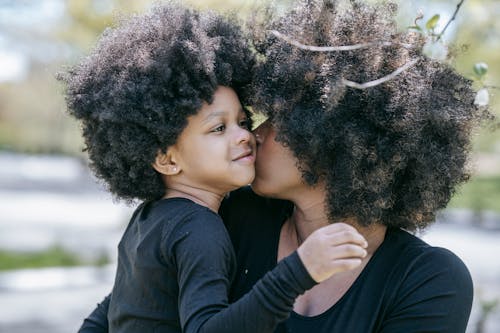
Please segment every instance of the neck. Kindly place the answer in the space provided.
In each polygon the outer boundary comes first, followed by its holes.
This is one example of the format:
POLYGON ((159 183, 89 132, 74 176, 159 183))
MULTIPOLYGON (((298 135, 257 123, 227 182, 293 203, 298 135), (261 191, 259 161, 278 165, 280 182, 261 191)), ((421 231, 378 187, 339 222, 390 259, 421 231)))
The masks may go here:
POLYGON ((296 193, 295 198, 291 198, 291 200, 294 204, 294 210, 289 220, 290 222, 290 227, 294 228, 299 242, 300 242, 309 236, 315 230, 329 224, 327 211, 325 205, 326 192, 323 185, 318 185, 313 187, 308 186, 308 187, 299 193, 296 193))
POLYGON ((367 257, 371 257, 371 256, 378 248, 381 245, 385 238, 387 227, 384 225, 376 223, 371 225, 367 227, 362 227, 356 222, 351 223, 365 238, 367 240, 368 246, 366 249, 367 253, 367 257))
MULTIPOLYGON (((325 186, 319 185, 317 186, 308 188, 291 200, 294 204, 294 210, 288 222, 288 226, 291 234, 295 233, 299 244, 308 237, 311 233, 320 228, 329 224, 328 213, 325 200, 326 196, 325 186)), ((367 227, 360 225, 355 218, 347 218, 338 221, 352 225, 364 236, 368 243, 367 251, 369 255, 373 254, 383 241, 385 237, 386 227, 380 224, 374 224, 367 227)))
POLYGON ((180 184, 176 184, 175 186, 171 186, 167 188, 164 198, 185 198, 190 200, 200 205, 204 206, 217 213, 219 209, 221 202, 225 194, 216 193, 199 188, 195 188, 193 187, 180 184))

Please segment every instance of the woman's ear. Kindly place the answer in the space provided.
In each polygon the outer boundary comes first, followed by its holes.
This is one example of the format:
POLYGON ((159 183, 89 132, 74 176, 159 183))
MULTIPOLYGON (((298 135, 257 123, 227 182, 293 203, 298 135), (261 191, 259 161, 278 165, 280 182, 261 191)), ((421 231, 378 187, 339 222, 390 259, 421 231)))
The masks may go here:
POLYGON ((157 154, 155 160, 152 165, 155 170, 161 174, 169 176, 179 174, 181 170, 180 166, 176 162, 175 153, 173 148, 168 148, 166 152, 160 150, 157 154))

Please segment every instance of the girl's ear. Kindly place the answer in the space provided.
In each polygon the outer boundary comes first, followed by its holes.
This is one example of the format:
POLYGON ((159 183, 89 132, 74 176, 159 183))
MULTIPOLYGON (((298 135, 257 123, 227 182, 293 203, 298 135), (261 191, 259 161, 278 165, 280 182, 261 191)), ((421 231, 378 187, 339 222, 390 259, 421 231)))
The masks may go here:
POLYGON ((152 164, 153 168, 158 172, 163 175, 172 176, 180 173, 181 169, 179 165, 176 162, 175 156, 175 152, 173 148, 168 148, 166 152, 158 151, 155 160, 152 164))

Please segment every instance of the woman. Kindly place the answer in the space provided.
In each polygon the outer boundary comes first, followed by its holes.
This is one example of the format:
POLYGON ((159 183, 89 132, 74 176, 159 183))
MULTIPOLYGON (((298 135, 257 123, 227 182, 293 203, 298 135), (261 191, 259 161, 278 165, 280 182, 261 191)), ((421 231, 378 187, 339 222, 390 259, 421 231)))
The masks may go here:
MULTIPOLYGON (((261 25, 253 24, 256 48, 265 60, 255 72, 253 108, 266 114, 269 118, 255 131, 257 139, 256 177, 251 187, 233 192, 222 205, 221 214, 228 227, 237 256, 237 274, 232 286, 232 301, 237 300, 250 290, 256 281, 276 265, 279 260, 295 250, 315 230, 330 223, 345 221, 356 227, 368 242, 368 254, 357 269, 334 276, 319 284, 298 298, 291 316, 277 328, 278 332, 465 332, 472 302, 472 283, 469 272, 461 260, 448 250, 430 246, 408 232, 422 230, 434 221, 437 210, 445 207, 457 187, 468 179, 466 164, 471 145, 471 131, 488 116, 487 111, 476 108, 471 83, 444 64, 429 59, 421 53, 422 37, 412 33, 397 33, 393 17, 396 9, 392 5, 374 6, 351 0, 348 4, 326 1, 304 1, 294 10, 261 25), (316 52, 303 45, 324 46, 359 45, 367 42, 369 46, 361 49, 337 52, 316 52), (395 71, 402 72, 365 90, 357 85, 387 76, 395 71)), ((93 313, 93 321, 105 323, 106 302, 93 313)))
POLYGON ((329 223, 348 220, 369 241, 368 254, 359 268, 333 276, 297 298, 292 315, 277 329, 281 332, 464 332, 471 309, 473 288, 468 270, 458 257, 446 249, 431 247, 406 231, 422 230, 435 220, 436 211, 445 207, 457 186, 469 178, 465 167, 471 145, 471 130, 488 116, 487 111, 476 108, 471 83, 444 64, 429 59, 421 53, 422 37, 413 33, 397 33, 393 18, 396 7, 389 5, 372 6, 351 0, 348 4, 331 1, 303 1, 296 9, 274 20, 269 20, 256 30, 255 45, 266 60, 257 70, 254 82, 255 95, 252 106, 268 115, 268 120, 255 130, 258 146, 255 179, 251 187, 257 195, 287 200, 265 200, 245 189, 235 193, 224 203, 223 216, 232 235, 240 270, 233 288, 233 300, 242 296, 263 273, 275 266, 277 261, 294 251, 311 232, 329 223), (360 45, 370 43, 367 47, 350 51, 313 51, 310 46, 360 45), (359 89, 361 84, 384 77, 404 67, 399 75, 366 89, 359 89))

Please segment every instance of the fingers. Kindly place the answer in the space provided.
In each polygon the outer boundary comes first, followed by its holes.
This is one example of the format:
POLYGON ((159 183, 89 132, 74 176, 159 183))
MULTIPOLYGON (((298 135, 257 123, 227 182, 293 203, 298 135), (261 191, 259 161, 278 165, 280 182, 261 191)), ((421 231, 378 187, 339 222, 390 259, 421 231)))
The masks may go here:
POLYGON ((302 243, 297 250, 299 256, 310 275, 315 281, 320 282, 334 274, 352 269, 360 265, 362 261, 367 255, 366 249, 368 244, 364 237, 353 227, 344 223, 336 223, 316 230, 302 243))
POLYGON ((364 248, 368 246, 366 239, 353 227, 344 223, 335 223, 318 229, 314 232, 316 237, 322 241, 331 245, 336 246, 341 244, 350 243, 358 245, 364 248))
POLYGON ((312 270, 308 270, 309 274, 315 281, 319 283, 329 278, 333 275, 337 273, 348 271, 354 269, 362 264, 362 258, 345 258, 343 259, 337 259, 329 262, 329 264, 322 266, 312 270))
POLYGON ((365 238, 361 234, 356 231, 342 231, 326 235, 325 236, 328 240, 329 244, 332 246, 336 246, 342 244, 348 243, 357 245, 361 247, 366 248, 368 244, 365 238))
POLYGON ((349 258, 362 258, 366 257, 367 253, 366 249, 360 246, 352 244, 341 244, 343 245, 338 245, 332 248, 329 252, 330 255, 329 260, 337 260, 349 258))
POLYGON ((357 232, 357 230, 352 226, 348 224, 341 222, 336 222, 323 227, 320 229, 323 229, 325 233, 329 234, 330 233, 335 233, 341 231, 348 231, 357 232))
POLYGON ((362 263, 362 259, 358 258, 350 258, 348 259, 339 259, 332 263, 332 272, 333 274, 346 271, 351 270, 357 267, 362 263))

